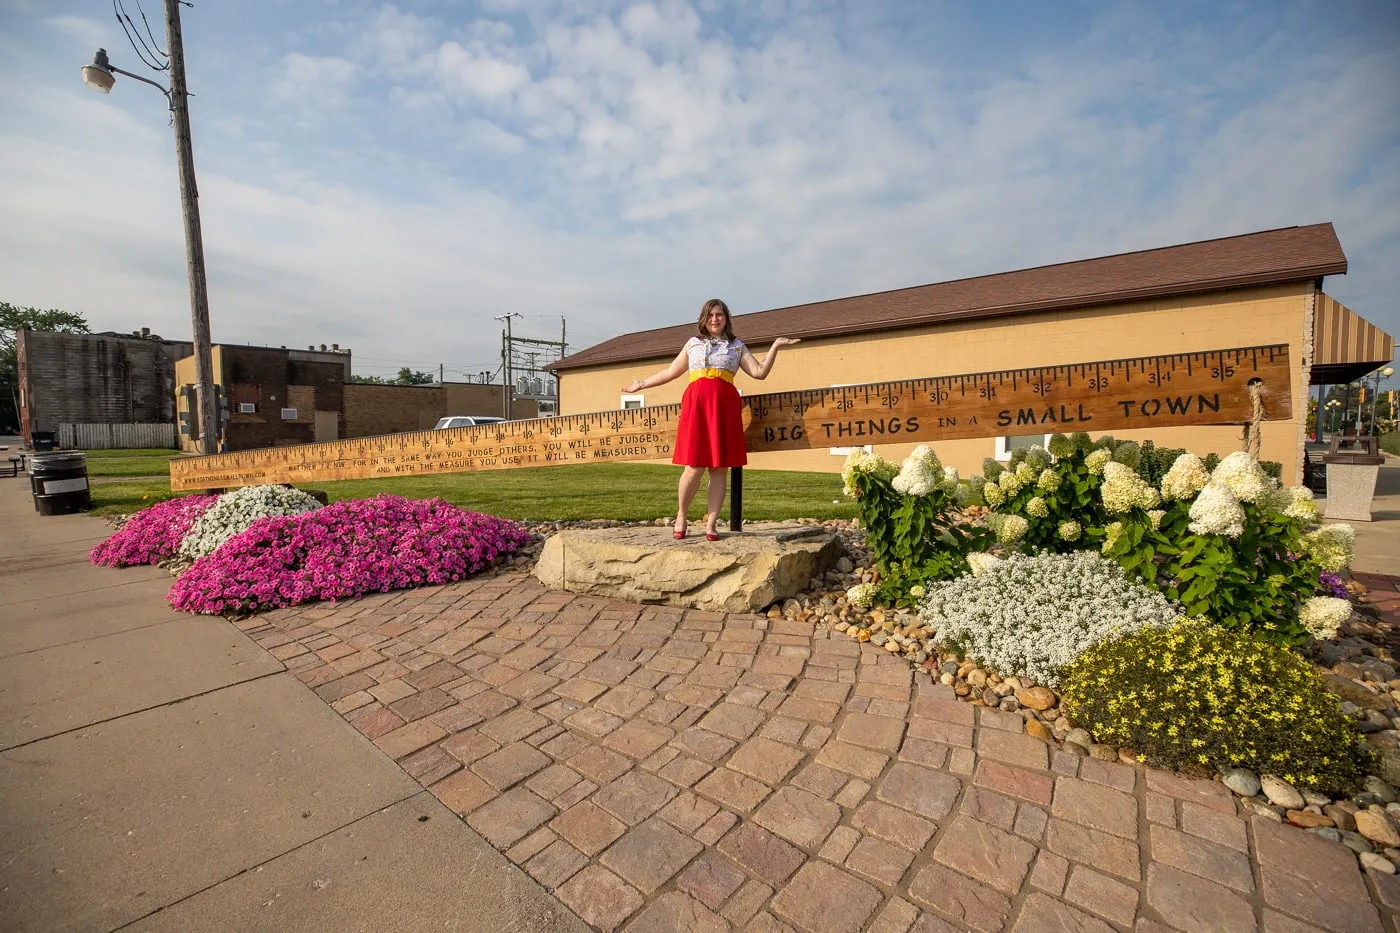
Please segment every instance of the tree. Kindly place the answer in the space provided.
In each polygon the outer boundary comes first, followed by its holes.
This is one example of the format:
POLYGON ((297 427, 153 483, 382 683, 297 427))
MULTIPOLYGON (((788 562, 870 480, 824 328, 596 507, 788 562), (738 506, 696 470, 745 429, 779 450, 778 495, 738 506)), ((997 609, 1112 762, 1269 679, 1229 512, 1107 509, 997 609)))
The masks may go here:
POLYGON ((54 309, 44 310, 0 302, 0 432, 13 433, 19 429, 17 358, 17 332, 22 329, 36 331, 70 333, 90 333, 89 325, 83 315, 54 309))
POLYGON ((411 370, 409 367, 403 367, 399 371, 394 383, 401 385, 423 385, 435 383, 435 378, 431 373, 411 370))
POLYGON ((373 376, 353 375, 351 380, 352 384, 364 384, 381 385, 386 384, 385 378, 378 376, 373 376))

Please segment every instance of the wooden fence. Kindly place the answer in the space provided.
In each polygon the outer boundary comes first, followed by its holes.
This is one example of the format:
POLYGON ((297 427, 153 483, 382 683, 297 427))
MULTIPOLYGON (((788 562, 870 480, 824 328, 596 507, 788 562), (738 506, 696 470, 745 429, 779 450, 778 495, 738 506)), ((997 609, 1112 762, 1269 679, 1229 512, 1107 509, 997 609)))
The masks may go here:
POLYGON ((118 423, 76 424, 60 423, 57 441, 61 447, 67 449, 92 449, 179 448, 175 425, 170 423, 118 423))

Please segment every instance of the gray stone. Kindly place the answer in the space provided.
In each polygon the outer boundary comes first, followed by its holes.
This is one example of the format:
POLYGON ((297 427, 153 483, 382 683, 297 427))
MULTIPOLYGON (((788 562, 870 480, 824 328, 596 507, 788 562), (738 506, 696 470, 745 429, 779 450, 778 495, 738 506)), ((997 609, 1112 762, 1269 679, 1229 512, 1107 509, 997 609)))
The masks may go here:
POLYGON ((1315 827, 1307 830, 1308 832, 1334 842, 1342 842, 1342 835, 1340 831, 1331 827, 1315 827))
POLYGON ((1303 796, 1293 785, 1273 775, 1263 775, 1261 779, 1261 790, 1272 804, 1288 809, 1301 809, 1306 805, 1303 796))
POLYGON ((1349 848, 1358 853, 1373 851, 1373 847, 1363 836, 1356 832, 1340 831, 1341 839, 1340 841, 1349 848))
POLYGON ((1067 743, 1083 747, 1087 751, 1093 743, 1092 737, 1088 731, 1082 728, 1074 728, 1069 731, 1064 740, 1067 743))
POLYGON ((1383 710, 1391 705, 1387 698, 1373 693, 1360 684, 1352 680, 1329 673, 1322 676, 1325 686, 1332 692, 1343 700, 1364 708, 1378 710, 1383 710))
POLYGON ((1379 798, 1382 803, 1387 804, 1395 803, 1398 799, 1395 791, 1389 783, 1373 775, 1369 775, 1362 781, 1365 791, 1379 798))
POLYGON ((1257 775, 1249 769, 1241 768, 1230 768, 1222 774, 1222 783, 1237 795, 1243 797, 1253 797, 1260 793, 1261 783, 1257 775))
POLYGON ((1118 761, 1119 757, 1117 748, 1112 745, 1096 744, 1090 745, 1088 751, 1091 758, 1104 761, 1118 761))
POLYGON ((664 529, 641 527, 566 530, 547 539, 534 573, 547 586, 576 593, 643 603, 656 603, 721 612, 755 612, 796 595, 808 580, 835 561, 839 545, 835 536, 815 526, 794 524, 750 525, 742 535, 724 534, 718 542, 706 542, 701 532, 678 542, 664 529))

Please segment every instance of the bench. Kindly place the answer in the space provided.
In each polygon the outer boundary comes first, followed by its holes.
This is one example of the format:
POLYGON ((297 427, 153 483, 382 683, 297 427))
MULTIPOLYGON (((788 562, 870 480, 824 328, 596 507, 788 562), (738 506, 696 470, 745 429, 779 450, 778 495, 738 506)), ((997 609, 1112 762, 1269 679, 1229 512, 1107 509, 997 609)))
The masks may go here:
POLYGON ((24 456, 21 454, 13 454, 8 456, 9 465, 11 470, 10 477, 18 476, 24 467, 24 456))

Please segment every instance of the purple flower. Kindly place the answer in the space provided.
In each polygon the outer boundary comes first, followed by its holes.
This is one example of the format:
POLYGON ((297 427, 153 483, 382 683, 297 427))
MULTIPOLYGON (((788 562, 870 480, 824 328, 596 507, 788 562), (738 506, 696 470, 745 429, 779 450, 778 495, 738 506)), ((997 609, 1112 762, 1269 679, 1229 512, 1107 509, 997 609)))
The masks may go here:
POLYGON ((194 523, 214 502, 218 497, 214 495, 190 495, 157 503, 132 515, 120 530, 94 548, 89 555, 93 564, 118 567, 157 564, 174 556, 181 542, 194 523))
POLYGON ((1339 574, 1326 571, 1319 572, 1318 593, 1324 595, 1342 599, 1350 598, 1343 581, 1339 574))
POLYGON ((179 577, 167 597, 174 607, 191 612, 218 613, 226 609, 259 610, 307 602, 363 596, 367 593, 462 578, 482 569, 501 556, 515 552, 530 541, 530 534, 510 521, 461 509, 439 499, 412 500, 388 494, 365 500, 346 500, 300 515, 263 518, 198 561, 179 577))

